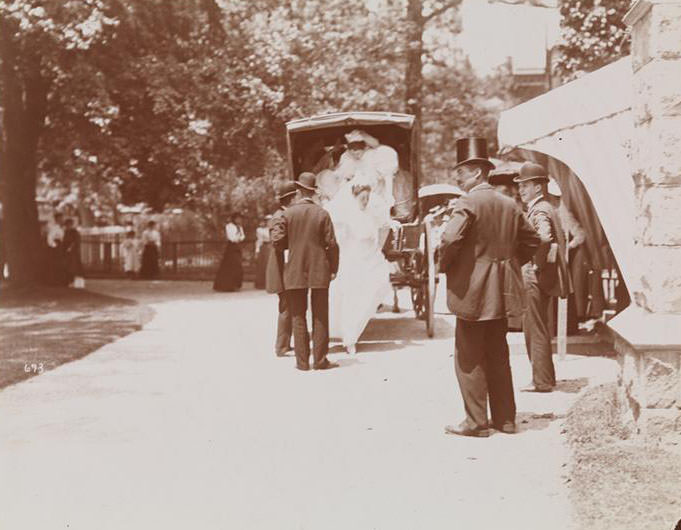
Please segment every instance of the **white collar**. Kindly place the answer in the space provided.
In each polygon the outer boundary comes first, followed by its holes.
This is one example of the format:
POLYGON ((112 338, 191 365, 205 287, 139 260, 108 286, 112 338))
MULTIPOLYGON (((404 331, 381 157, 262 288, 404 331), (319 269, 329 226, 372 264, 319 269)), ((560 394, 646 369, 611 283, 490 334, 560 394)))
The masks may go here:
POLYGON ((528 210, 530 209, 541 200, 544 198, 543 195, 539 195, 530 201, 527 206, 528 210))

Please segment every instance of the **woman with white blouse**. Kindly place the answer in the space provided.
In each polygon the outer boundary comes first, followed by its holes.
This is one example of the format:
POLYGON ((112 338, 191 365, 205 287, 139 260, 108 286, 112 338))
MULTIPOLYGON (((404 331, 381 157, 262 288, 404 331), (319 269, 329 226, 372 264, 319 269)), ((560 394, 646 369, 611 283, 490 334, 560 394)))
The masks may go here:
POLYGON ((161 238, 160 233, 156 228, 156 223, 153 221, 149 221, 146 228, 141 235, 141 245, 143 249, 142 254, 140 273, 140 277, 146 279, 152 279, 159 277, 159 259, 161 243, 161 238))
POLYGON ((229 221, 225 227, 225 232, 227 241, 222 259, 213 284, 213 289, 217 291, 235 291, 241 289, 243 276, 242 259, 240 245, 245 239, 242 223, 242 217, 238 214, 232 214, 229 221))

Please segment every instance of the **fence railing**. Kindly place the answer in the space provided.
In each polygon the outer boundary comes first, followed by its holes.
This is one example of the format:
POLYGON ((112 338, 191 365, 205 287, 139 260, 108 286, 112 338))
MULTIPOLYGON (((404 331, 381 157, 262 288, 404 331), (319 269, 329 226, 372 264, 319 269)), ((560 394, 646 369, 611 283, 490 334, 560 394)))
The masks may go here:
MULTIPOLYGON (((163 278, 202 279, 212 279, 218 269, 225 247, 225 241, 209 240, 196 240, 192 241, 163 241, 160 248, 159 263, 161 274, 163 278)), ((81 259, 86 276, 113 277, 124 275, 124 261, 121 245, 124 239, 117 235, 113 237, 83 237, 81 241, 81 259)), ((251 279, 255 263, 254 240, 246 240, 241 245, 244 274, 246 279, 251 279)), ((140 254, 142 249, 140 245, 140 254)))

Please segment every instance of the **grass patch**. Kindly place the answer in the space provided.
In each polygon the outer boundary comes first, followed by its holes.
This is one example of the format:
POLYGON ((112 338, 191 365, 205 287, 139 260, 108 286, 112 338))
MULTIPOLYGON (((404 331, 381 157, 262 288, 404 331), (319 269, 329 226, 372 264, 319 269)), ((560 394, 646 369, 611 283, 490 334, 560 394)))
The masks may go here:
POLYGON ((616 384, 612 383, 590 389, 578 401, 568 414, 565 425, 566 432, 572 451, 572 462, 570 478, 570 494, 580 528, 592 530, 623 530, 672 529, 681 516, 681 456, 676 446, 666 446, 648 443, 638 438, 629 438, 629 434, 619 420, 616 384))
POLYGON ((0 296, 0 388, 22 381, 67 362, 79 359, 106 344, 140 329, 143 315, 149 316, 135 301, 103 295, 85 290, 55 287, 7 288, 3 287, 0 296))

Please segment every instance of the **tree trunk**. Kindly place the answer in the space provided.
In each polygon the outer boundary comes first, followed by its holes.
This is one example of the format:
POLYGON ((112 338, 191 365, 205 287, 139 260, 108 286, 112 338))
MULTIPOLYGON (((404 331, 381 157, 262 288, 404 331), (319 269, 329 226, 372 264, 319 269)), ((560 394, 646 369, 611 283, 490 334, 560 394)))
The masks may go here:
MULTIPOLYGON (((422 69, 423 35, 425 21, 422 12, 422 0, 408 0, 407 11, 407 58, 405 82, 405 107, 407 112, 415 116, 419 125, 421 121, 422 109, 422 69)), ((421 142, 420 126, 417 131, 415 148, 420 152, 421 142)))
POLYGON ((8 21, 3 19, 0 23, 0 46, 2 99, 0 103, 3 109, 3 124, 0 151, 0 200, 3 206, 4 257, 9 267, 10 281, 19 284, 37 284, 44 277, 41 273, 43 262, 36 198, 37 146, 44 124, 47 102, 47 81, 41 77, 40 57, 36 56, 18 65, 16 44, 13 40, 15 31, 8 21))

